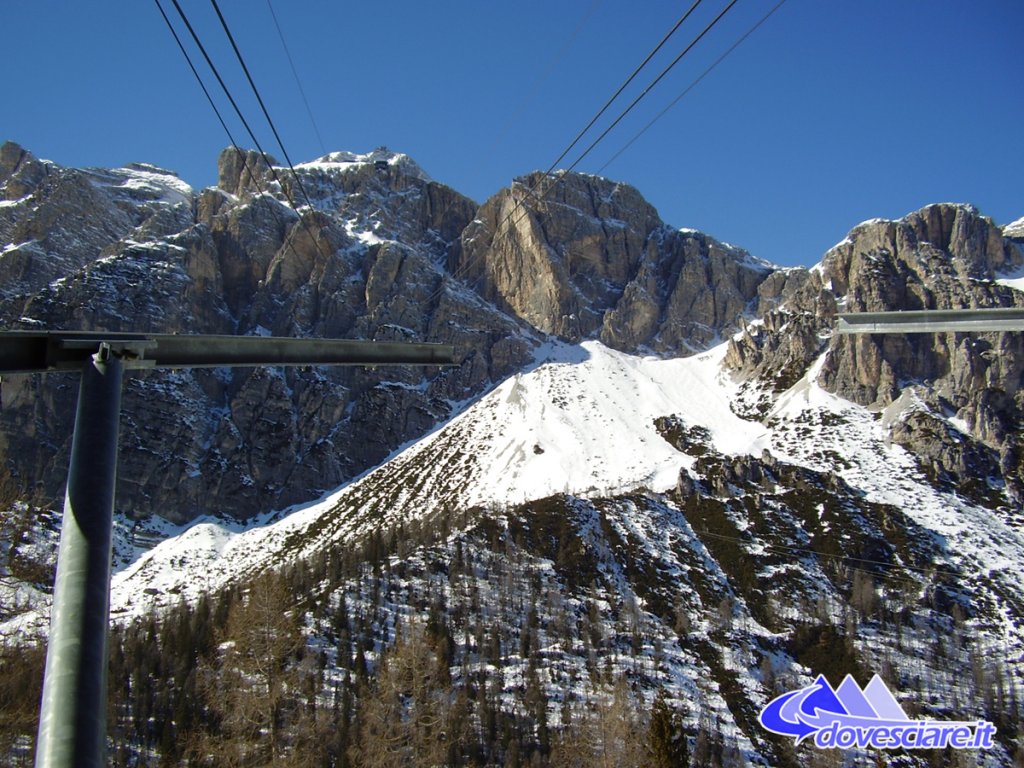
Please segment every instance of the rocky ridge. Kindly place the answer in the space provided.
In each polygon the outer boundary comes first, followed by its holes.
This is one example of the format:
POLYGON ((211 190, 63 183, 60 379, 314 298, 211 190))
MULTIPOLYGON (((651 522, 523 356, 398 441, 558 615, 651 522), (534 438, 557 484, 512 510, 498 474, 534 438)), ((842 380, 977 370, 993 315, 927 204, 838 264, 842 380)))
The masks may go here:
POLYGON ((836 313, 1024 306, 1024 293, 999 281, 1024 265, 1021 246, 971 206, 943 204, 926 207, 897 221, 875 220, 858 225, 812 269, 787 273, 787 295, 779 307, 731 341, 726 363, 737 375, 750 381, 750 390, 785 391, 818 359, 817 381, 830 392, 883 413, 892 439, 917 454, 936 482, 984 496, 1005 490, 1007 503, 1019 505, 1024 497, 1024 335, 1017 333, 953 333, 843 336, 830 333, 836 313))
MULTIPOLYGON (((548 333, 575 340, 596 337, 619 349, 670 355, 702 348, 738 328, 771 268, 702 234, 668 229, 635 189, 594 177, 566 174, 543 202, 511 217, 513 192, 503 191, 481 206, 430 178, 412 159, 382 148, 363 155, 338 152, 296 167, 301 183, 256 153, 225 150, 218 162, 218 187, 195 191, 169 171, 139 164, 119 169, 63 169, 9 142, 0 151, 0 240, 0 320, 6 327, 423 340, 456 345, 461 363, 454 369, 192 371, 132 376, 125 389, 118 509, 138 519, 153 514, 181 523, 208 512, 244 519, 311 498, 357 475, 452 414, 456 409, 531 361, 534 349, 548 333)), ((54 500, 62 493, 73 411, 73 376, 8 376, 0 416, 0 455, 19 482, 54 500)), ((529 177, 512 185, 517 195, 537 180, 529 177)))

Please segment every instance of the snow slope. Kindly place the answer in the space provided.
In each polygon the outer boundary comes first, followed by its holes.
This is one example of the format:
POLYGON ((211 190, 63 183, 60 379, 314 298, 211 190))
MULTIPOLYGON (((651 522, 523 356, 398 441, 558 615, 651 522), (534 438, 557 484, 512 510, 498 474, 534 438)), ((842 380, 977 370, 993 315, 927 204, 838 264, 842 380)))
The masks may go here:
POLYGON ((660 492, 674 486, 681 468, 693 463, 660 437, 652 421, 661 415, 679 415, 684 422, 709 428, 718 451, 729 454, 759 452, 770 443, 764 426, 740 419, 729 408, 736 386, 719 371, 724 345, 697 357, 669 360, 631 356, 590 341, 580 346, 553 344, 541 349, 536 367, 503 383, 427 438, 400 452, 384 465, 316 503, 293 510, 275 523, 242 529, 206 520, 165 541, 113 576, 112 614, 120 618, 145 612, 151 604, 165 604, 197 595, 293 553, 314 551, 325 540, 344 540, 403 519, 427 517, 439 507, 466 508, 541 498, 558 492, 597 495, 643 487, 660 492))
MULTIPOLYGON (((767 448, 779 459, 821 471, 834 471, 871 501, 895 505, 938 540, 945 558, 934 566, 961 569, 979 589, 1002 595, 1013 604, 1024 605, 1019 565, 1024 561, 1024 534, 999 514, 933 488, 918 469, 913 456, 887 440, 887 426, 899 413, 881 417, 821 389, 814 380, 819 364, 778 400, 764 423, 739 419, 730 407, 739 397, 739 385, 720 370, 725 345, 691 358, 668 360, 631 356, 591 342, 578 346, 552 344, 540 349, 535 367, 504 382, 424 439, 397 452, 388 462, 317 502, 263 518, 246 527, 209 517, 158 544, 115 573, 112 586, 112 616, 123 619, 200 595, 263 568, 317 552, 328 542, 356 541, 366 533, 429 517, 443 509, 500 508, 512 503, 568 492, 579 497, 606 497, 642 488, 658 492, 674 487, 681 469, 693 470, 696 459, 673 448, 654 428, 656 417, 674 415, 685 425, 707 428, 715 450, 726 455, 759 454, 767 448)), ((1006 614, 1006 636, 1018 636, 1011 611, 1006 614)))
MULTIPOLYGON (((1024 659, 1024 631, 1019 620, 1024 606, 1024 532, 1003 515, 931 486, 912 455, 887 439, 889 427, 920 404, 908 395, 880 414, 831 395, 816 383, 823 357, 789 390, 774 398, 774 406, 762 422, 740 419, 732 410, 748 393, 721 368, 725 346, 686 359, 662 360, 626 355, 591 341, 580 346, 553 344, 541 349, 535 367, 504 382, 424 439, 398 452, 386 463, 320 501, 251 528, 231 527, 210 518, 163 542, 114 575, 112 613, 119 621, 199 595, 261 569, 308 555, 449 510, 486 507, 511 520, 515 502, 563 494, 565 509, 575 509, 580 536, 608 580, 609 592, 594 593, 609 605, 620 599, 636 603, 646 639, 676 649, 656 610, 634 592, 638 584, 608 547, 611 540, 630 543, 645 579, 681 584, 693 625, 690 638, 704 639, 700 659, 688 645, 663 656, 663 671, 690 700, 705 700, 727 723, 734 717, 715 684, 696 695, 704 679, 731 677, 759 707, 770 697, 761 681, 760 655, 777 652, 775 633, 753 619, 754 607, 734 592, 700 535, 716 536, 698 510, 692 516, 659 493, 675 487, 681 468, 700 476, 699 459, 672 447, 653 425, 656 418, 671 415, 687 427, 704 427, 712 450, 730 457, 770 451, 776 460, 839 476, 864 502, 897 509, 888 520, 911 519, 905 533, 923 540, 905 547, 930 552, 926 568, 901 554, 892 561, 898 577, 878 576, 887 601, 901 589, 917 590, 941 573, 970 604, 976 648, 999 648, 994 660, 1024 659), (729 634, 729 644, 715 643, 715 598, 733 593, 744 632, 729 634)), ((815 564, 812 525, 801 523, 767 491, 765 506, 744 516, 742 503, 728 508, 737 531, 757 531, 759 522, 773 520, 770 535, 761 530, 750 541, 734 539, 754 564, 763 558, 766 570, 757 576, 791 588, 793 583, 822 584, 828 594, 827 553, 815 564), (781 551, 792 552, 783 562, 771 564, 781 551)), ((874 670, 888 663, 909 670, 915 657, 928 651, 910 628, 900 646, 875 626, 863 625, 858 640, 863 660, 874 670)), ((829 514, 846 539, 864 522, 857 505, 840 503, 829 514)), ((726 730, 750 760, 760 754, 737 725, 726 730)), ((951 691, 964 661, 959 657, 941 684, 951 691)), ((801 619, 798 600, 783 610, 790 621, 801 619)), ((552 562, 531 551, 535 567, 551 570, 552 562)), ((562 658, 555 646, 542 645, 552 658, 562 658)), ((949 701, 929 695, 932 706, 949 705, 949 701)))

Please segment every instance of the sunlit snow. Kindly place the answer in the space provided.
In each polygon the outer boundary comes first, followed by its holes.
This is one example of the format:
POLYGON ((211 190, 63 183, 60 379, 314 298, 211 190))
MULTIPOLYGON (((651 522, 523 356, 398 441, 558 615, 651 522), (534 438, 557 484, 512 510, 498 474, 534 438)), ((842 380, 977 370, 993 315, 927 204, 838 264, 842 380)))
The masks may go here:
POLYGON ((1013 288, 1020 291, 1024 291, 1024 265, 1014 270, 1009 270, 997 275, 996 283, 1013 288))
MULTIPOLYGON (((207 518, 161 543, 113 575, 112 615, 121 619, 200 594, 267 566, 418 517, 424 517, 444 506, 457 509, 519 502, 565 492, 580 496, 606 496, 643 488, 661 492, 675 486, 681 468, 692 468, 695 458, 676 451, 655 429, 654 418, 671 415, 710 432, 715 449, 724 454, 760 454, 765 447, 782 460, 826 471, 836 471, 835 454, 846 459, 838 474, 872 501, 893 504, 944 541, 949 562, 976 574, 1012 573, 1024 559, 1024 538, 993 513, 933 488, 921 474, 912 455, 888 440, 888 428, 914 401, 897 401, 886 414, 876 414, 823 390, 816 381, 824 356, 790 390, 779 396, 764 423, 741 419, 731 409, 739 387, 720 367, 727 345, 690 358, 666 360, 628 355, 591 341, 581 345, 552 344, 540 349, 533 368, 504 382, 428 436, 396 453, 389 461, 319 501, 241 526, 207 518), (808 438, 807 425, 839 417, 841 428, 817 426, 808 438)), ((1019 592, 1021 588, 1004 581, 1004 587, 1019 592)))
MULTIPOLYGON (((393 463, 373 472, 319 502, 294 511, 278 522, 242 531, 205 521, 162 543, 113 577, 113 616, 144 611, 149 604, 193 596, 268 562, 292 535, 320 526, 347 497, 358 496, 364 486, 383 483, 404 462, 415 461, 418 455, 429 455, 434 469, 441 465, 438 455, 457 451, 466 459, 459 471, 463 484, 451 499, 450 476, 427 468, 418 496, 405 499, 407 510, 388 508, 381 515, 396 515, 411 510, 424 515, 446 492, 448 502, 463 505, 515 502, 563 492, 590 495, 636 489, 665 490, 675 485, 681 468, 692 464, 692 458, 680 454, 659 435, 652 422, 659 416, 678 415, 687 423, 708 428, 719 451, 730 454, 759 452, 770 443, 764 426, 738 418, 730 409, 730 396, 736 386, 719 370, 725 344, 700 356, 671 360, 638 357, 610 350, 596 341, 577 346, 553 344, 540 350, 535 368, 508 380, 440 429, 394 458, 393 463)), ((335 536, 357 532, 358 524, 346 522, 335 536)))

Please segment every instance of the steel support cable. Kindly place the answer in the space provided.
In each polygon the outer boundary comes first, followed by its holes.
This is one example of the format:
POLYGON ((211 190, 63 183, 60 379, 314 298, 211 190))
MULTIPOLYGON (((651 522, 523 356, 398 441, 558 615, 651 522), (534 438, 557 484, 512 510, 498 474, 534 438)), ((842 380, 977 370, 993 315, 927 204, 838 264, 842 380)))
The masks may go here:
POLYGON ((628 114, 686 55, 726 14, 739 0, 732 0, 690 43, 631 103, 587 148, 566 170, 571 172, 628 114))
MULTIPOLYGON (((218 82, 252 141, 268 166, 275 181, 283 187, 272 164, 268 160, 268 155, 263 148, 220 74, 193 27, 177 0, 171 0, 179 16, 218 82)), ((294 203, 289 199, 289 203, 294 207, 294 203)))
POLYGON ((216 0, 210 0, 223 29, 240 64, 268 124, 282 152, 292 174, 306 203, 311 210, 315 210, 302 182, 295 169, 283 142, 249 70, 232 33, 222 13, 216 0))
MULTIPOLYGON (((266 194, 257 175, 249 167, 249 161, 244 151, 239 147, 198 71, 195 66, 190 55, 181 40, 164 10, 159 0, 154 0, 179 48, 222 126, 229 140, 232 147, 239 155, 241 159, 243 172, 247 170, 260 195, 266 194)), ((271 207, 271 211, 283 232, 285 229, 284 222, 279 215, 275 207, 271 207)))
POLYGON ((579 132, 569 145, 549 167, 546 173, 551 173, 558 164, 576 145, 600 118, 658 52, 700 4, 703 0, 696 0, 657 45, 635 69, 610 98, 606 102, 583 129, 579 132))
MULTIPOLYGON (((607 110, 679 28, 700 4, 703 0, 696 0, 691 6, 640 64, 634 70, 616 91, 545 172, 545 176, 551 173, 555 167, 573 148, 607 110)), ((516 200, 513 209, 498 226, 497 231, 501 230, 516 213, 522 205, 521 200, 516 200)), ((533 198, 538 205, 542 203, 545 192, 539 197, 534 192, 533 188, 526 187, 526 195, 533 198)), ((472 262, 467 262, 452 274, 452 278, 457 278, 467 270, 472 262)), ((516 220, 514 224, 519 224, 521 218, 516 220)))
MULTIPOLYGON (((312 212, 317 211, 310 198, 300 177, 296 171, 285 146, 264 102, 225 18, 215 0, 210 1, 235 54, 268 124, 283 154, 293 177, 306 204, 312 212)), ((311 238, 316 249, 326 263, 328 256, 323 250, 319 241, 304 218, 299 214, 300 222, 311 238)), ((272 168, 272 173, 291 204, 297 211, 297 207, 272 168)))
MULTIPOLYGON (((630 104, 588 147, 564 172, 571 172, 618 124, 696 45, 732 8, 739 0, 732 0, 683 50, 630 104)), ((539 196, 534 194, 534 189, 530 188, 529 193, 539 204, 543 203, 550 192, 558 182, 557 178, 540 191, 539 196)), ((521 202, 517 201, 514 209, 510 212, 501 226, 510 219, 521 206, 521 202)), ((526 210, 521 217, 513 222, 512 227, 516 226, 530 213, 526 210)), ((544 185, 542 180, 537 187, 544 185)), ((545 177, 551 173, 547 172, 545 177)))
MULTIPOLYGON (((513 111, 491 143, 490 150, 496 149, 504 136, 515 123, 524 110, 526 106, 533 98, 540 85, 547 79, 561 60, 572 46, 590 19, 601 4, 602 0, 594 0, 589 9, 558 52, 550 60, 542 74, 535 79, 530 92, 513 111)), ((441 284, 427 299, 428 304, 439 298, 444 291, 445 283, 444 278, 449 277, 443 275, 441 284)), ((454 200, 450 200, 438 219, 442 221, 454 204, 454 200)), ((457 278, 461 273, 461 269, 457 269, 449 276, 457 278)))
MULTIPOLYGON (((676 22, 655 47, 635 69, 616 91, 545 172, 545 176, 551 173, 557 164, 564 158, 599 119, 680 27, 689 17, 703 0, 696 0, 691 6, 676 22)), ((522 206, 522 200, 516 200, 513 209, 498 226, 497 231, 501 231, 522 206)), ((473 262, 468 262, 454 271, 450 276, 457 279, 468 270, 473 262)), ((526 187, 526 196, 533 198, 538 205, 542 203, 544 192, 539 198, 534 192, 533 188, 526 187)), ((431 297, 439 296, 443 288, 443 283, 431 297)), ((521 218, 516 220, 515 224, 519 223, 521 218)))
MULTIPOLYGON (((490 149, 494 151, 500 144, 502 139, 519 118, 526 106, 533 98, 540 85, 548 78, 579 36, 585 26, 601 4, 601 0, 594 0, 588 11, 570 35, 568 40, 550 61, 545 70, 535 81, 531 87, 531 91, 513 111, 491 143, 490 149)), ((444 291, 447 277, 458 278, 464 270, 460 267, 448 275, 443 275, 439 287, 434 290, 427 299, 427 305, 438 299, 444 291)), ((442 221, 454 204, 454 198, 448 204, 437 219, 442 221)))
POLYGON ((290 66, 294 78, 319 144, 320 148, 325 156, 328 152, 326 148, 303 87, 277 17, 272 5, 271 0, 267 0, 267 5, 290 66))
POLYGON ((781 0, 758 21, 729 48, 705 70, 682 92, 643 128, 596 171, 599 175, 613 162, 634 144, 648 130, 666 114, 708 75, 731 54, 784 4, 787 0, 781 0))
MULTIPOLYGON (((171 0, 178 14, 214 75, 237 115, 267 166, 272 178, 278 185, 289 204, 299 217, 299 221, 310 235, 317 250, 326 261, 327 256, 323 251, 318 241, 303 218, 298 212, 298 207, 285 187, 277 173, 275 166, 268 160, 269 156, 263 148, 220 74, 195 30, 177 0, 171 0)), ((262 196, 264 192, 255 174, 250 170, 250 175, 262 196)), ((273 215, 282 223, 275 210, 273 215)), ((246 161, 243 153, 243 167, 246 161)))
MULTIPOLYGON (((570 171, 581 163, 616 125, 621 122, 650 91, 672 71, 689 51, 719 23, 739 0, 732 0, 683 50, 630 104, 587 148, 584 152, 566 171, 570 171)), ((544 202, 558 181, 557 177, 542 190, 539 196, 535 194, 534 187, 526 187, 526 194, 537 202, 539 207, 544 202)), ((501 231, 523 205, 522 200, 516 200, 513 207, 497 227, 495 233, 501 231)), ((457 279, 468 272, 479 256, 463 264, 451 274, 452 278, 457 279)), ((529 215, 529 211, 524 209, 523 215, 511 222, 513 227, 518 226, 519 222, 529 215)), ((435 293, 439 295, 444 286, 443 282, 435 293)), ((550 169, 544 176, 551 174, 550 169)), ((537 185, 543 186, 543 181, 537 185)))
MULTIPOLYGON (((564 172, 571 172, 628 114, 696 45, 732 8, 739 0, 732 0, 683 50, 653 81, 649 84, 583 152, 564 172)), ((531 196, 539 203, 543 203, 547 196, 558 182, 557 178, 540 191, 539 196, 533 194, 534 189, 530 189, 531 196)), ((517 225, 522 217, 514 222, 513 226, 517 225)), ((544 174, 545 178, 550 175, 550 170, 544 174)), ((543 180, 538 183, 538 187, 543 186, 543 180)))
POLYGON ((237 151, 241 152, 219 109, 205 85, 190 56, 162 6, 160 0, 154 0, 157 7, 168 28, 205 96, 208 102, 229 139, 232 147, 237 151))

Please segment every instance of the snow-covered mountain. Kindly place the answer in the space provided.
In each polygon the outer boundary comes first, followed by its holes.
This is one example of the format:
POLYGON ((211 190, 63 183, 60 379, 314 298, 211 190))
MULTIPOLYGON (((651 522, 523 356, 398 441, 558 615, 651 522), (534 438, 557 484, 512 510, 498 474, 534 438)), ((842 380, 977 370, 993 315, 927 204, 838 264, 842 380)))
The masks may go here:
MULTIPOLYGON (((935 485, 914 454, 891 440, 892 426, 921 403, 901 402, 877 413, 828 392, 819 384, 824 355, 793 386, 777 395, 763 420, 737 416, 744 388, 723 365, 727 345, 690 358, 666 360, 630 355, 588 342, 549 347, 533 367, 492 390, 435 432, 327 498, 242 532, 208 521, 161 543, 115 575, 112 608, 119 621, 250 580, 261 570, 322 561, 326 553, 358 550, 374 537, 408 543, 386 556, 390 573, 404 573, 398 594, 381 605, 362 602, 360 580, 335 582, 313 564, 312 587, 324 604, 345 604, 427 621, 426 605, 410 595, 446 587, 427 587, 429 569, 454 569, 456 557, 494 560, 527 574, 543 574, 545 601, 569 612, 574 627, 597 600, 609 662, 618 673, 633 669, 642 698, 665 686, 679 702, 702 702, 689 711, 693 730, 712 711, 732 748, 754 763, 775 764, 781 753, 751 718, 783 686, 807 685, 822 668, 805 633, 822 643, 848 643, 850 657, 832 670, 884 672, 906 708, 944 716, 955 703, 960 718, 997 718, 996 710, 1017 705, 986 703, 982 684, 1013 690, 1021 683, 1024 532, 1009 506, 990 508, 935 485), (443 531, 435 544, 416 546, 426 530, 443 531), (940 653, 933 646, 939 637, 956 638, 940 653), (844 640, 824 628, 841 626, 844 640)), ((544 649, 553 722, 565 696, 588 699, 584 630, 557 637, 557 616, 542 606, 538 644, 544 649)), ((1006 751, 989 754, 989 765, 1004 764, 1006 751)), ((458 601, 454 585, 446 580, 449 606, 458 601)), ((494 585, 481 575, 474 588, 485 592, 494 585)), ((311 619, 312 638, 325 626, 311 619)))
MULTIPOLYGON (((126 388, 117 502, 120 511, 135 520, 157 515, 179 525, 212 511, 241 521, 318 496, 376 465, 398 447, 451 416, 455 409, 529 364, 550 330, 578 341, 596 334, 617 348, 671 354, 701 348, 739 327, 770 268, 700 233, 674 231, 631 187, 592 177, 566 175, 536 211, 520 200, 528 178, 480 206, 430 178, 410 157, 384 149, 365 154, 335 153, 298 167, 296 177, 254 154, 228 150, 220 156, 218 187, 193 191, 170 172, 146 166, 109 170, 60 168, 9 142, 0 151, 0 316, 6 326, 192 333, 221 333, 432 341, 455 345, 461 365, 444 370, 189 371, 131 378, 126 388)), ((61 496, 72 414, 69 377, 12 377, 4 384, 0 450, 16 476, 53 500, 61 496)))
MULTIPOLYGON (((195 193, 158 168, 66 171, 6 144, 0 155, 0 233, 10 241, 0 259, 8 324, 264 333, 446 341, 460 348, 462 364, 448 371, 174 373, 136 378, 127 390, 112 612, 129 648, 157 615, 193 629, 213 598, 227 602, 272 571, 287 574, 306 646, 323 662, 311 701, 367 696, 350 675, 382 667, 405 626, 423 625, 444 642, 445 678, 469 697, 474 727, 503 712, 516 739, 479 738, 480 759, 498 765, 520 748, 546 759, 558 752, 542 736, 610 697, 611 682, 628 679, 632 698, 647 711, 660 690, 677 709, 689 744, 711 764, 804 765, 821 757, 767 734, 755 716, 774 695, 808 685, 816 675, 881 675, 906 711, 944 719, 991 719, 1001 736, 978 764, 1009 765, 1019 753, 1024 651, 1024 335, 1008 333, 849 338, 832 334, 835 312, 1024 304, 1018 282, 1024 259, 1015 224, 1002 230, 968 205, 932 205, 898 220, 859 224, 812 269, 778 269, 696 231, 667 228, 635 190, 604 179, 567 173, 537 207, 527 203, 528 176, 479 206, 431 180, 410 158, 391 152, 335 153, 298 167, 303 191, 254 154, 224 153, 218 188, 195 193), (78 189, 96 197, 83 206, 124 213, 104 232, 49 214, 78 189)), ((57 377, 4 380, 3 444, 12 473, 51 489, 62 472, 60 431, 69 427, 68 380, 57 377)), ((44 631, 46 594, 38 574, 55 542, 52 519, 21 503, 8 512, 3 633, 44 631)), ((160 687, 164 707, 193 695, 160 687)), ((891 764, 922 765, 931 757, 900 756, 891 764)))
POLYGON ((664 360, 626 355, 592 341, 577 346, 556 342, 543 347, 534 368, 509 378, 433 433, 413 444, 379 467, 321 501, 286 513, 280 520, 240 531, 211 522, 195 525, 182 534, 161 543, 115 576, 113 613, 146 611, 153 603, 201 594, 252 572, 344 542, 356 541, 378 528, 390 529, 404 522, 429 520, 449 509, 496 508, 564 494, 585 498, 648 490, 661 494, 676 487, 680 471, 693 465, 695 457, 682 454, 660 435, 655 421, 666 414, 709 430, 715 446, 728 454, 758 454, 769 447, 769 433, 763 426, 740 419, 728 407, 737 387, 719 367, 725 347, 691 358, 664 360))

